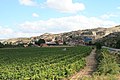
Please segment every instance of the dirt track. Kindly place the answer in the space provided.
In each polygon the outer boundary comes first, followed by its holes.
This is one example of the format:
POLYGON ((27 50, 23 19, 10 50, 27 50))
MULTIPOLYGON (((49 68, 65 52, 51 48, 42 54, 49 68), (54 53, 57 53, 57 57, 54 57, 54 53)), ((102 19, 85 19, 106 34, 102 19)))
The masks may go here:
POLYGON ((80 70, 80 72, 79 72, 68 79, 69 80, 79 80, 85 76, 90 77, 96 68, 96 63, 95 54, 96 56, 95 50, 97 49, 94 49, 89 56, 86 57, 86 65, 84 69, 80 70))

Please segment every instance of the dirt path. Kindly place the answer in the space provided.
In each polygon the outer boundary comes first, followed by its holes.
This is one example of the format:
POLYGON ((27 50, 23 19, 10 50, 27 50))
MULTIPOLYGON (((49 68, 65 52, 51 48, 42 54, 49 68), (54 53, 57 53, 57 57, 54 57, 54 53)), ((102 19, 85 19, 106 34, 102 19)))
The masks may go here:
POLYGON ((96 63, 95 54, 96 56, 95 50, 97 49, 94 49, 89 56, 86 57, 86 65, 84 69, 80 70, 80 72, 79 72, 68 79, 69 80, 80 80, 82 77, 87 76, 85 77, 90 77, 96 68, 96 63))

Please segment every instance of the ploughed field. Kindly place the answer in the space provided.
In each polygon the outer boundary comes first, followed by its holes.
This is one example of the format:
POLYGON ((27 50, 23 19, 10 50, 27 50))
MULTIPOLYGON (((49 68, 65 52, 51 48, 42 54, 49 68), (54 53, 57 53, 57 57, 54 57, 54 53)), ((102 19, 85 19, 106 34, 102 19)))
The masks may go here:
POLYGON ((85 66, 85 57, 90 54, 90 53, 92 49, 89 47, 84 46, 81 46, 77 47, 66 47, 66 51, 64 48, 65 47, 59 47, 35 48, 19 48, 13 49, 15 48, 7 49, 0 49, 0 79, 5 80, 7 79, 12 80, 24 80, 24 79, 28 80, 32 79, 45 80, 57 80, 65 78, 70 76, 79 71, 85 66))

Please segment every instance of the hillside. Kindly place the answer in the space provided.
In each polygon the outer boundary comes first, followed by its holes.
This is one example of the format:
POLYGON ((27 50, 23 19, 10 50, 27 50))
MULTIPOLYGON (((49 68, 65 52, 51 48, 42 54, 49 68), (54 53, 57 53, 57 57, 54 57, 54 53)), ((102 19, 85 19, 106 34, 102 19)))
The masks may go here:
POLYGON ((110 33, 110 34, 100 39, 97 40, 99 41, 104 45, 109 47, 113 47, 116 48, 116 45, 117 43, 120 39, 120 32, 113 32, 115 33, 110 33))
POLYGON ((98 28, 92 29, 80 30, 63 33, 57 34, 46 33, 42 35, 35 37, 37 38, 50 39, 55 39, 60 38, 61 39, 62 38, 66 40, 66 39, 75 38, 79 36, 79 37, 86 36, 94 38, 94 40, 101 38, 111 33, 118 32, 120 32, 120 25, 118 26, 117 26, 109 28, 98 28))
POLYGON ((46 33, 39 36, 36 36, 28 38, 18 38, 10 39, 2 41, 0 42, 9 43, 14 43, 12 44, 20 42, 23 43, 29 43, 41 38, 47 40, 45 41, 50 41, 61 40, 69 42, 72 40, 81 40, 85 37, 89 37, 92 38, 93 41, 97 40, 106 36, 110 34, 111 36, 111 33, 119 34, 115 32, 120 32, 120 25, 117 26, 109 28, 101 28, 101 27, 93 29, 80 30, 74 31, 63 33, 58 34, 46 33))

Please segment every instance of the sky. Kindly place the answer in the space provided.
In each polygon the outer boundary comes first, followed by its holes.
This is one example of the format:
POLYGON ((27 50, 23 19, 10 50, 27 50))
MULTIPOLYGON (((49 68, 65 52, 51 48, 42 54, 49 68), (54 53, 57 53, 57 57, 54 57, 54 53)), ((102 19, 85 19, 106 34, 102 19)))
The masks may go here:
POLYGON ((44 33, 59 33, 72 31, 77 30, 89 29, 93 28, 102 27, 112 27, 120 24, 120 0, 0 0, 0 39, 16 38, 21 37, 27 37, 38 36, 44 33))

